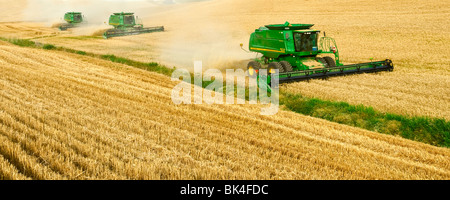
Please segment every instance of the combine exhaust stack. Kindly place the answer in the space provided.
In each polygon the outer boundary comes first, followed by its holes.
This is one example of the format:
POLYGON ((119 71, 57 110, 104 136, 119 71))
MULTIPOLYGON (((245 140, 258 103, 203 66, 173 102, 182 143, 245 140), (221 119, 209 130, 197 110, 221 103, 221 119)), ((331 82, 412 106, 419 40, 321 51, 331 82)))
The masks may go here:
POLYGON ((134 13, 125 13, 121 12, 123 13, 115 13, 109 17, 109 25, 111 25, 115 27, 112 29, 107 30, 102 36, 106 39, 113 37, 117 37, 131 35, 136 35, 145 33, 158 32, 164 31, 164 27, 163 26, 151 27, 146 27, 144 28, 142 24, 138 24, 136 23, 136 19, 134 15, 134 13))
POLYGON ((267 86, 270 86, 271 76, 278 76, 280 83, 318 78, 322 78, 359 73, 365 73, 385 71, 393 71, 394 67, 392 61, 388 59, 381 61, 375 61, 371 62, 347 65, 343 65, 340 61, 338 48, 334 39, 326 36, 325 32, 323 37, 319 38, 320 31, 312 29, 313 24, 291 24, 287 22, 283 24, 267 25, 256 30, 251 34, 249 44, 249 50, 253 52, 261 53, 262 57, 256 59, 250 62, 247 67, 250 76, 261 78, 267 78, 267 86), (268 73, 267 77, 259 77, 258 73, 260 69, 267 69, 268 73), (276 70, 280 72, 275 74, 276 70))

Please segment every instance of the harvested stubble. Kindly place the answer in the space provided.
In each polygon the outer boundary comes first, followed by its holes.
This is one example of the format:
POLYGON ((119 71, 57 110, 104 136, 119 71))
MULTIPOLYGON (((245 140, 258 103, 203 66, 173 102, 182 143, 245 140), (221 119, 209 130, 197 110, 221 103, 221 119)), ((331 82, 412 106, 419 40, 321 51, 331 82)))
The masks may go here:
POLYGON ((334 123, 281 110, 276 116, 260 116, 261 105, 173 105, 171 98, 171 92, 176 83, 165 76, 102 60, 68 53, 26 48, 0 44, 0 137, 1 143, 0 152, 1 178, 6 179, 220 179, 450 179, 450 150, 334 123))

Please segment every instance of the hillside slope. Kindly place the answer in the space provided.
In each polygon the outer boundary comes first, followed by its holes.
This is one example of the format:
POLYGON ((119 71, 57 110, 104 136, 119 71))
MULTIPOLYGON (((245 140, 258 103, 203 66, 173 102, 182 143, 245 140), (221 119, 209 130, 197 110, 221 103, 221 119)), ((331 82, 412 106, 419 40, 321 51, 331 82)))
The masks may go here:
POLYGON ((223 179, 450 179, 450 150, 342 125, 289 112, 281 111, 275 116, 259 116, 260 105, 173 105, 171 98, 172 88, 177 84, 165 76, 106 61, 74 54, 18 47, 0 43, 0 169, 0 179, 223 179))

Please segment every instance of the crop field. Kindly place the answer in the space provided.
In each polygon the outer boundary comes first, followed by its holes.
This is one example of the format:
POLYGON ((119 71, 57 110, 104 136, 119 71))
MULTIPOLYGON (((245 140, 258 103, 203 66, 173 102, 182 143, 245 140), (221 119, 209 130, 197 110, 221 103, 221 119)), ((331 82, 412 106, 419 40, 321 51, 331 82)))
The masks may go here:
MULTIPOLYGON (((164 25, 167 32, 149 34, 104 40, 96 34, 105 27, 89 30, 87 36, 81 36, 77 33, 54 33, 55 29, 35 28, 38 35, 32 36, 33 29, 26 29, 27 36, 39 42, 52 44, 94 53, 120 55, 127 58, 144 62, 157 62, 170 66, 192 69, 194 60, 203 60, 205 68, 245 68, 249 58, 253 58, 256 54, 248 54, 239 49, 239 43, 247 44, 249 35, 254 29, 266 24, 290 22, 316 24, 315 28, 326 32, 328 36, 334 37, 338 44, 342 62, 348 63, 368 62, 370 57, 376 60, 392 59, 395 66, 394 72, 348 77, 333 78, 329 80, 296 83, 285 85, 287 91, 313 97, 369 106, 381 111, 414 116, 423 116, 450 119, 450 91, 449 70, 450 56, 445 53, 447 48, 446 42, 450 35, 450 26, 447 21, 450 14, 450 3, 446 1, 385 1, 381 2, 353 0, 341 1, 326 1, 327 8, 323 8, 325 1, 300 1, 285 0, 281 3, 264 0, 246 1, 221 0, 201 2, 185 5, 165 5, 157 11, 141 16, 146 26, 164 25)), ((25 25, 0 24, 0 26, 20 27, 25 25)), ((2 28, 0 36, 11 36, 3 30, 11 30, 2 28)))
MULTIPOLYGON (((137 12, 145 26, 165 25, 165 32, 106 39, 101 38, 101 32, 109 27, 102 23, 108 19, 89 20, 96 25, 68 31, 59 31, 54 25, 62 15, 53 20, 27 19, 35 11, 30 1, 18 0, 11 4, 11 9, 0 10, 0 39, 28 39, 34 46, 52 44, 50 49, 22 47, 0 40, 0 164, 0 179, 209 179, 446 179, 450 179, 450 149, 374 132, 288 111, 282 108, 275 116, 260 116, 261 105, 210 105, 206 104, 176 105, 171 100, 172 89, 178 84, 165 75, 85 54, 115 55, 138 62, 156 62, 166 66, 192 70, 194 60, 202 60, 204 69, 246 68, 248 61, 257 55, 241 51, 239 43, 248 48, 248 36, 259 26, 284 22, 316 24, 315 28, 336 39, 342 60, 345 64, 376 60, 393 59, 395 71, 372 74, 365 74, 284 84, 280 87, 282 93, 372 107, 377 111, 410 116, 450 119, 450 59, 446 43, 450 35, 450 1, 398 0, 379 1, 365 0, 324 1, 270 0, 215 0, 181 4, 149 6, 148 1, 137 12), (59 52, 56 47, 70 48, 80 53, 59 52)), ((45 9, 48 14, 54 11, 64 12, 57 5, 45 9)))
POLYGON ((274 116, 260 117, 258 105, 173 105, 170 96, 174 83, 168 77, 118 64, 74 54, 18 47, 1 43, 0 48, 1 72, 0 139, 2 144, 0 148, 0 177, 5 179, 225 179, 450 179, 450 150, 431 146, 391 136, 384 135, 283 111, 274 116))

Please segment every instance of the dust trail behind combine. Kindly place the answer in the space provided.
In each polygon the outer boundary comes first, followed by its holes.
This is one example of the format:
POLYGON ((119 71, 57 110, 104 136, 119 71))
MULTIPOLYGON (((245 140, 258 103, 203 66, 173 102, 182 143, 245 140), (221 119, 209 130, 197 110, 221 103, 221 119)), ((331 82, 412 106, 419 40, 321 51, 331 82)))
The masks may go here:
POLYGON ((172 5, 167 6, 161 9, 162 11, 143 18, 145 24, 159 23, 165 25, 167 32, 164 36, 164 43, 157 47, 161 51, 158 59, 171 65, 180 66, 192 70, 193 61, 199 60, 203 61, 204 70, 209 68, 224 69, 243 68, 247 65, 243 62, 255 56, 252 54, 248 54, 242 51, 239 46, 240 43, 245 43, 245 38, 249 36, 240 30, 233 25, 223 20, 227 15, 217 9, 223 6, 225 11, 229 9, 230 1, 207 1, 195 3, 172 5))

